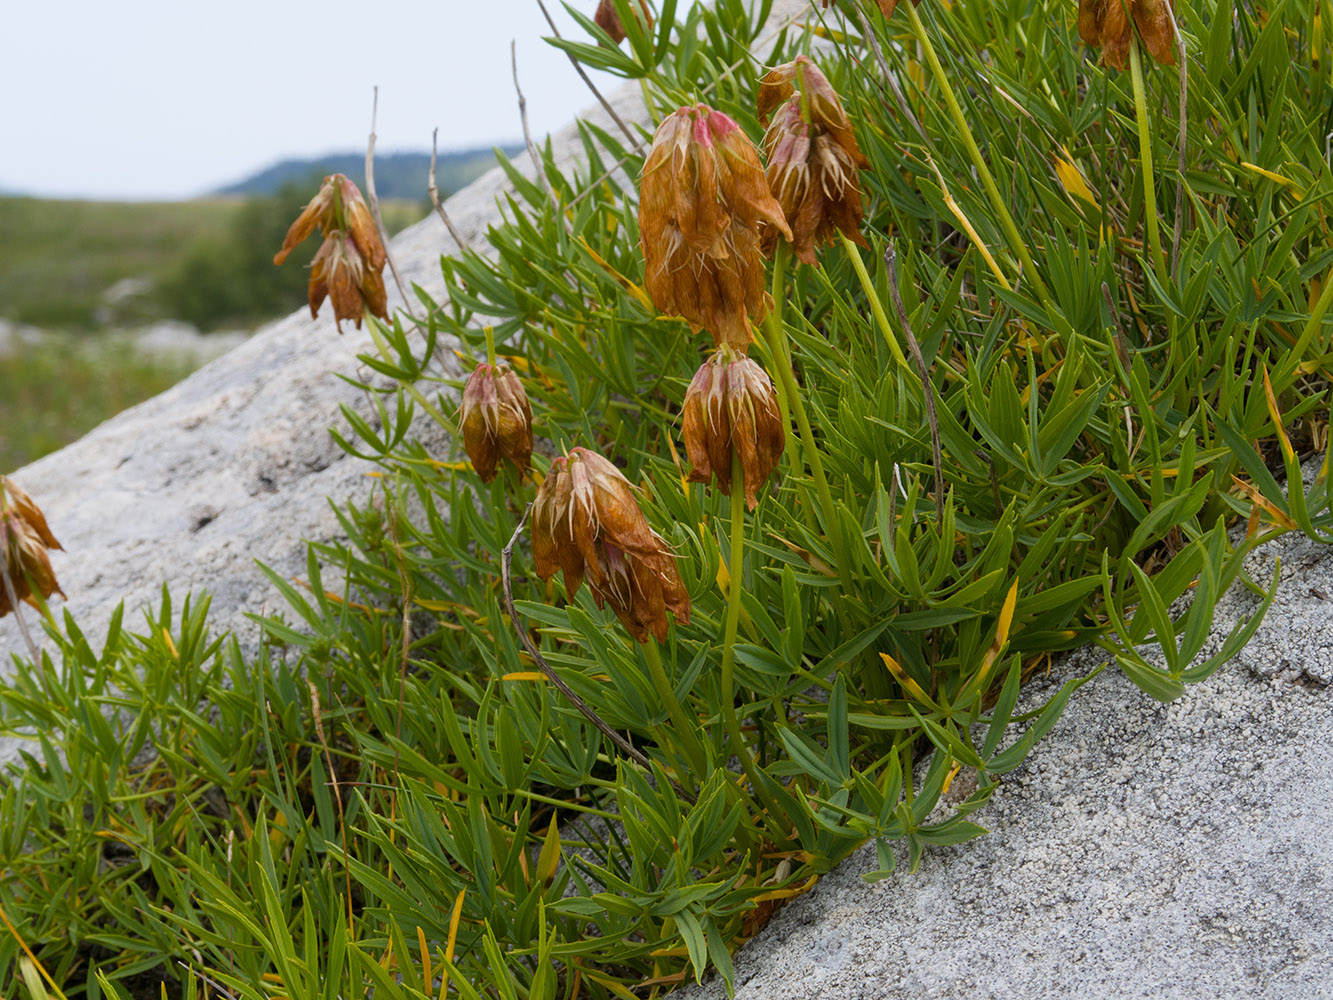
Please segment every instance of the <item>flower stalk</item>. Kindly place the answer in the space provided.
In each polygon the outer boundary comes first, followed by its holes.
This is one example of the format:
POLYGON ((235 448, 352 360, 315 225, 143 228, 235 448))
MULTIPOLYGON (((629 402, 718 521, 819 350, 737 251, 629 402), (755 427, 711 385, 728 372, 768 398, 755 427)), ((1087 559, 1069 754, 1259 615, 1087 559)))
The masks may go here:
MULTIPOLYGON (((744 738, 735 707, 734 667, 743 581, 744 536, 743 471, 739 458, 733 458, 730 506, 730 556, 728 567, 727 611, 724 626, 723 652, 720 675, 720 695, 725 733, 754 793, 771 818, 782 817, 782 811, 763 782, 744 738)), ((781 841, 783 832, 770 825, 770 835, 781 841)))
POLYGON ((1139 40, 1135 37, 1130 44, 1130 69, 1135 108, 1143 182, 1145 221, 1153 270, 1159 281, 1165 286, 1169 283, 1169 273, 1161 243, 1155 188, 1155 179, 1142 60, 1139 40))
POLYGON ((686 713, 678 699, 664 669, 657 643, 651 637, 642 646, 645 663, 656 692, 667 709, 673 732, 663 729, 661 735, 664 743, 675 747, 681 752, 700 783, 705 780, 709 772, 707 756, 697 734, 698 721, 686 713))

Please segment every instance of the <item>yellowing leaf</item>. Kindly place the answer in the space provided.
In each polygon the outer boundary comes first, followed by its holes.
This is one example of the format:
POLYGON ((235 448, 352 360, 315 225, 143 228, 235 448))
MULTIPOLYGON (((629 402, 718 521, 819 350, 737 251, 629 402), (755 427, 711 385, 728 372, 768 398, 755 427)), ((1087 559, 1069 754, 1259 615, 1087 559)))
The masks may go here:
POLYGON ((555 877, 561 857, 561 843, 557 824, 553 816, 536 863, 536 877, 539 883, 547 884, 555 877))
POLYGON ((760 902, 774 900, 790 899, 804 894, 812 889, 818 880, 819 875, 813 875, 801 885, 788 888, 772 890, 752 897, 753 902, 760 902))
POLYGON ((1066 148, 1061 146, 1061 154, 1054 157, 1054 168, 1061 185, 1069 196, 1082 200, 1100 213, 1100 206, 1095 195, 1072 160, 1072 156, 1066 148))
POLYGON ((826 562, 806 549, 796 544, 786 540, 771 531, 769 536, 780 542, 802 558, 811 568, 822 574, 831 578, 838 576, 837 572, 826 562))
POLYGON ((1290 462, 1294 456, 1294 450, 1285 429, 1283 420, 1278 408, 1276 399, 1272 388, 1266 365, 1262 369, 1262 376, 1267 408, 1277 433, 1285 462, 1290 462))
POLYGON ((920 686, 911 678, 897 661, 887 653, 879 653, 889 671, 906 693, 913 699, 932 708, 936 707, 933 701, 920 686))
POLYGON ((593 249, 584 238, 579 237, 578 242, 597 264, 607 271, 625 290, 650 312, 655 311, 651 301, 644 289, 619 272, 593 249))
POLYGON ((1298 199, 1304 196, 1297 182, 1288 177, 1266 169, 1247 161, 1241 161, 1240 166, 1285 186, 1289 188, 1298 199))

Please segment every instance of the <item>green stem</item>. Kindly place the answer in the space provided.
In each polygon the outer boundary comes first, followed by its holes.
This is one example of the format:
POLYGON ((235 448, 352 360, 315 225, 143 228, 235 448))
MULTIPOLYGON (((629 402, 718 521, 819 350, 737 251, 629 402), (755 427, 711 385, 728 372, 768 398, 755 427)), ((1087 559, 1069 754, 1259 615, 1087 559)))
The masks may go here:
POLYGON ((734 704, 734 683, 735 645, 739 621, 743 572, 744 514, 744 487, 742 466, 739 455, 733 453, 731 476, 730 517, 730 557, 728 566, 729 582, 724 632, 720 680, 722 710, 725 729, 733 744, 732 751, 738 758, 756 794, 766 798, 764 788, 755 772, 754 765, 743 738, 734 704))
MULTIPOLYGON (((773 360, 780 402, 784 395, 791 414, 795 416, 809 466, 815 481, 818 499, 824 515, 844 598, 849 598, 853 592, 849 561, 841 526, 824 471, 822 460, 794 373, 794 368, 782 319, 782 306, 785 300, 785 277, 789 256, 789 246, 780 240, 774 260, 773 307, 763 326, 769 352, 773 360)), ((843 631, 848 637, 852 634, 843 599, 833 602, 843 631)), ((814 530, 813 518, 806 504, 806 524, 814 530)), ((784 422, 784 431, 791 426, 784 422)), ((793 460, 793 472, 798 470, 793 460)))
POLYGON ((1159 281, 1165 288, 1169 283, 1169 274, 1161 244, 1155 189, 1155 179, 1142 62, 1139 42, 1136 36, 1130 43, 1130 65, 1143 176, 1143 187, 1146 224, 1152 267, 1159 281))
MULTIPOLYGON (((770 316, 764 325, 770 353, 774 357, 777 378, 785 385, 785 390, 799 429, 808 463, 815 481, 817 494, 826 522, 826 528, 833 551, 844 597, 849 598, 853 592, 849 560, 841 525, 826 477, 820 452, 794 376, 791 360, 785 349, 784 332, 770 316)), ((851 633, 843 601, 834 601, 844 633, 850 637, 851 633)))
POLYGON ((959 135, 963 141, 987 196, 1000 222, 1012 250, 1019 260, 1023 276, 1032 282, 1043 304, 1051 308, 1051 296, 1037 269, 975 140, 943 68, 931 43, 914 5, 909 3, 900 5, 907 13, 915 38, 921 47, 959 135))
MULTIPOLYGON (((771 288, 772 308, 765 322, 773 324, 778 330, 782 329, 782 312, 785 301, 785 277, 789 256, 789 245, 780 239, 775 252, 771 288)), ((791 424, 791 412, 785 381, 776 378, 775 383, 784 434, 790 431, 791 424)), ((783 355, 774 351, 773 338, 766 338, 765 345, 769 351, 771 362, 775 370, 781 367, 784 363, 783 355)), ((798 472, 797 459, 794 450, 787 450, 788 458, 793 473, 798 472)))
POLYGON ((706 756, 697 734, 698 720, 686 714, 677 698, 665 672, 656 641, 651 636, 642 648, 651 679, 657 692, 667 709, 676 738, 669 741, 678 745, 694 772, 696 781, 701 783, 708 777, 709 769, 706 756))
POLYGON ((896 361, 910 371, 910 365, 895 337, 876 291, 856 245, 844 234, 839 234, 848 257, 851 262, 869 302, 872 314, 891 353, 896 361))
POLYGON ((494 332, 493 326, 487 324, 484 328, 487 358, 487 362, 493 371, 496 364, 496 358, 494 332))

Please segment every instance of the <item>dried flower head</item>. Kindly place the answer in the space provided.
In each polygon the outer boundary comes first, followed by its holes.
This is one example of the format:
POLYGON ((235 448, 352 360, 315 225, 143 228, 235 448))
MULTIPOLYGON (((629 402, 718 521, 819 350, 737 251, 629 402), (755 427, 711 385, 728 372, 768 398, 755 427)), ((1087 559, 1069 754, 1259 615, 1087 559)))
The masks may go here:
POLYGON ((707 327, 717 343, 728 343, 744 351, 751 339, 747 316, 758 323, 772 306, 765 289, 766 271, 759 247, 758 227, 761 220, 791 238, 780 204, 772 196, 754 146, 733 119, 704 105, 680 108, 664 120, 656 132, 642 173, 639 212, 642 247, 646 264, 646 289, 661 311, 684 317, 696 332, 707 327))
MULTIPOLYGON (((0 564, 14 590, 15 599, 35 603, 33 595, 38 594, 44 599, 55 593, 65 596, 58 583, 48 557, 48 549, 62 549, 49 528, 42 512, 26 493, 6 477, 0 476, 0 564)), ((0 618, 14 610, 9 594, 9 587, 0 582, 0 618)))
POLYGON ((1173 66, 1176 61, 1175 46, 1176 42, 1171 0, 1080 0, 1078 24, 1080 37, 1088 45, 1102 47, 1101 63, 1123 71, 1127 66, 1134 28, 1156 62, 1173 66))
POLYGON ((534 564, 538 576, 547 581, 559 570, 563 571, 567 597, 572 599, 586 576, 598 607, 609 605, 636 641, 646 643, 650 634, 663 643, 668 632, 667 611, 681 624, 689 623, 690 599, 675 564, 675 557, 663 539, 650 528, 638 504, 634 488, 611 462, 586 448, 576 447, 565 457, 554 459, 534 502, 532 540, 534 564))
POLYGON ((281 265, 293 249, 319 228, 325 239, 311 264, 308 288, 308 300, 313 318, 326 296, 332 301, 339 332, 343 319, 352 320, 359 329, 365 311, 381 318, 387 318, 387 297, 382 275, 387 256, 370 212, 355 184, 342 174, 326 176, 319 191, 290 227, 281 249, 274 257, 274 264, 281 265))
MULTIPOLYGON (((808 57, 802 56, 767 73, 761 81, 758 97, 759 121, 767 127, 764 141, 769 185, 779 202, 790 227, 793 250, 800 259, 812 265, 816 263, 814 247, 829 244, 840 231, 862 246, 868 246, 860 232, 863 205, 858 172, 870 165, 859 149, 850 121, 829 81, 808 57)), ((763 227, 763 252, 771 253, 778 237, 777 231, 763 227)))
POLYGON ((483 482, 490 483, 496 476, 500 457, 506 458, 522 473, 528 470, 533 447, 532 416, 528 397, 518 376, 501 361, 493 367, 484 362, 479 364, 465 385, 462 400, 460 429, 465 448, 474 467, 483 482))
MULTIPOLYGON (((618 44, 627 36, 613 0, 601 0, 594 15, 594 22, 618 44)), ((651 30, 654 24, 653 18, 645 0, 638 0, 638 13, 647 29, 651 30)))
POLYGON ((758 364, 723 345, 699 368, 686 393, 683 410, 683 437, 691 466, 690 481, 706 483, 712 478, 723 495, 731 495, 733 455, 740 459, 745 497, 750 510, 756 506, 758 493, 777 464, 785 445, 785 433, 773 383, 758 364))

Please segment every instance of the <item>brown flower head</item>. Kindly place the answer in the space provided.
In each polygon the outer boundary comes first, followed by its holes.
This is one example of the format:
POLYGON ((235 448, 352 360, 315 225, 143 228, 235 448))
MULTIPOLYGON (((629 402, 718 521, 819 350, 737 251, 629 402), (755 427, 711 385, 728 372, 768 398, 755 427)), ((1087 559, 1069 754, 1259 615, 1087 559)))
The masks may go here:
POLYGON ((646 643, 650 634, 663 643, 667 635, 667 610, 681 625, 689 622, 690 608, 689 596, 676 568, 675 557, 663 539, 650 528, 638 504, 634 488, 611 462, 586 448, 576 447, 565 457, 554 459, 534 501, 532 541, 535 572, 545 581, 562 569, 567 597, 572 599, 586 576, 598 607, 609 606, 638 643, 646 643))
MULTIPOLYGON (((618 44, 626 37, 624 27, 618 14, 613 0, 601 0, 594 16, 594 22, 618 44)), ((654 22, 650 11, 645 0, 638 0, 638 6, 642 21, 647 29, 651 30, 654 22)))
POLYGON ((1174 66, 1176 37, 1174 32, 1171 0, 1080 0, 1078 24, 1080 37, 1088 46, 1102 46, 1101 63, 1123 71, 1127 67, 1130 47, 1135 27, 1149 52, 1158 63, 1174 66))
POLYGON ((527 395, 517 375, 501 361, 493 367, 483 361, 466 382, 462 399, 460 428, 465 448, 474 467, 483 482, 490 483, 496 476, 500 457, 506 458, 522 473, 528 470, 533 447, 532 416, 527 395))
POLYGON ((387 295, 381 271, 367 265, 354 240, 348 233, 337 232, 325 239, 311 264, 308 291, 308 298, 312 319, 327 296, 332 303, 336 322, 340 333, 342 320, 352 320, 359 329, 365 311, 381 318, 387 318, 387 295))
POLYGON ((642 173, 639 212, 641 242, 646 264, 646 288, 655 305, 663 312, 683 316, 696 332, 707 327, 717 343, 729 343, 744 352, 751 340, 747 316, 758 323, 772 306, 765 289, 766 271, 759 247, 759 220, 791 237, 779 203, 773 198, 753 145, 733 119, 702 104, 679 109, 664 120, 656 132, 642 173))
MULTIPOLYGON (((16 599, 36 603, 33 595, 38 594, 44 599, 55 593, 65 596, 58 583, 47 554, 47 550, 62 548, 51 533, 41 511, 26 493, 6 477, 0 476, 0 562, 14 589, 16 599)), ((0 583, 0 618, 14 610, 9 597, 9 588, 0 583)))
MULTIPOLYGON (((767 73, 761 82, 758 98, 759 121, 768 127, 764 140, 769 185, 781 206, 792 233, 789 238, 797 256, 808 264, 816 264, 815 247, 831 243, 839 231, 862 246, 868 246, 860 232, 863 207, 858 172, 870 165, 859 149, 850 121, 829 81, 808 57, 800 57, 767 73)), ((777 231, 763 226, 763 252, 771 254, 778 237, 777 231)))
POLYGON ((387 297, 382 275, 387 256, 370 212, 355 184, 342 174, 326 176, 319 191, 290 227, 281 249, 274 257, 274 264, 281 265, 293 249, 319 228, 325 239, 311 264, 308 288, 308 298, 313 318, 326 296, 332 301, 339 332, 342 320, 349 319, 359 328, 365 310, 381 318, 387 318, 387 297))
POLYGON ((712 478, 723 495, 730 495, 732 487, 731 471, 734 454, 740 460, 746 501, 751 510, 756 506, 758 493, 777 464, 784 448, 785 434, 773 383, 759 365, 724 345, 699 368, 686 393, 683 410, 683 437, 691 466, 690 481, 706 483, 712 478))

